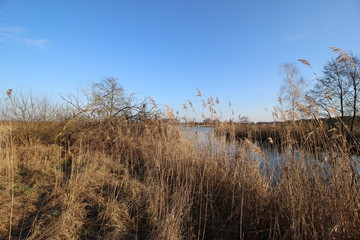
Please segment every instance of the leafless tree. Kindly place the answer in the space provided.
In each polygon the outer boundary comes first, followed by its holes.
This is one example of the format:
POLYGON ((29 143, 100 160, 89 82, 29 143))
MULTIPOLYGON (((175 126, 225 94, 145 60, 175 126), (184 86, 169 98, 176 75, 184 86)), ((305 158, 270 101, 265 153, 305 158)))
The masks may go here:
POLYGON ((291 120, 295 120, 301 117, 302 112, 299 108, 300 103, 304 102, 305 93, 306 89, 306 84, 303 77, 300 75, 299 71, 294 63, 286 63, 281 65, 281 71, 284 77, 283 79, 283 83, 280 90, 280 95, 282 103, 285 107, 286 115, 287 119, 291 120))
POLYGON ((332 106, 334 106, 337 111, 337 113, 343 120, 346 113, 346 101, 350 92, 350 85, 348 80, 344 77, 345 73, 345 62, 340 63, 333 59, 327 63, 324 67, 323 72, 323 77, 319 78, 318 82, 315 86, 315 89, 323 91, 331 101, 332 106))
POLYGON ((360 70, 360 60, 356 57, 349 55, 341 49, 336 49, 335 53, 341 51, 338 57, 326 63, 323 69, 323 76, 317 79, 317 82, 310 92, 310 96, 328 117, 330 120, 334 117, 340 117, 342 123, 345 123, 345 116, 351 116, 350 131, 353 131, 353 129, 359 106, 360 70))
POLYGON ((349 107, 349 112, 350 110, 352 116, 350 126, 351 133, 353 130, 354 126, 356 117, 358 113, 360 98, 359 100, 360 80, 360 59, 356 57, 352 56, 351 55, 351 60, 346 62, 344 69, 344 76, 347 80, 350 86, 348 99, 349 107))
POLYGON ((112 118, 121 118, 130 121, 139 121, 148 118, 152 118, 159 114, 156 108, 156 103, 150 98, 139 99, 133 94, 127 95, 116 78, 108 77, 96 83, 91 83, 90 90, 83 90, 87 101, 83 103, 80 98, 72 95, 63 98, 74 110, 73 118, 84 118, 102 120, 112 118))

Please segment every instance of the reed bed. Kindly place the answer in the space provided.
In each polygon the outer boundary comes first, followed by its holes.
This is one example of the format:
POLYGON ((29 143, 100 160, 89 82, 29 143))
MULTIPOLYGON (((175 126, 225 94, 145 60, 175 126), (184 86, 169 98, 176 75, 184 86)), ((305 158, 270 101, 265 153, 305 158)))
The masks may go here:
MULTIPOLYGON (((138 103, 129 98, 124 104, 123 89, 117 87, 114 79, 107 79, 104 84, 108 84, 114 97, 106 100, 109 95, 95 94, 94 102, 81 107, 75 102, 68 101, 73 108, 68 109, 69 115, 58 118, 44 115, 51 108, 47 103, 45 108, 38 108, 36 104, 45 105, 30 98, 34 103, 25 108, 17 108, 15 96, 8 95, 9 104, 3 113, 13 113, 7 121, 0 122, 0 239, 157 239, 360 239, 359 158, 354 157, 352 149, 356 139, 340 130, 329 128, 322 121, 297 121, 267 124, 257 129, 258 125, 223 123, 211 120, 217 134, 205 135, 205 141, 200 141, 196 133, 191 137, 187 136, 183 128, 177 124, 171 109, 166 106, 168 118, 163 120, 159 115, 156 102, 152 99, 138 103), (110 111, 102 106, 115 106, 112 100, 118 98, 119 107, 110 111), (278 153, 274 160, 266 151, 275 147, 278 153), (254 142, 258 139, 267 139, 263 145, 254 142), (47 109, 39 112, 29 110, 47 109)), ((219 99, 210 97, 206 100, 200 99, 213 117, 217 114, 219 99)), ((195 108, 190 100, 188 108, 195 108)), ((53 109, 54 113, 65 112, 53 109)), ((198 89, 198 96, 202 97, 198 89)))
POLYGON ((349 144, 346 146, 338 146, 339 149, 345 148, 349 148, 354 154, 358 154, 360 149, 360 136, 358 131, 359 123, 356 124, 353 132, 350 132, 346 125, 340 120, 332 120, 336 123, 331 125, 328 119, 315 119, 291 121, 284 119, 282 121, 257 123, 239 123, 229 122, 219 123, 215 125, 215 130, 218 135, 228 137, 226 138, 248 139, 262 143, 266 143, 270 142, 278 146, 285 145, 285 147, 291 142, 299 147, 304 148, 312 147, 313 149, 318 148, 329 148, 327 139, 334 143, 349 144), (342 124, 345 129, 340 129, 342 124))
MULTIPOLYGON (((199 144, 190 138, 185 138, 178 127, 160 120, 146 120, 136 123, 114 118, 101 121, 75 121, 68 123, 44 123, 42 128, 30 123, 24 132, 23 125, 16 122, 2 123, 0 143, 0 239, 360 239, 359 172, 345 145, 331 141, 326 131, 318 130, 315 136, 323 141, 325 147, 318 156, 333 158, 330 164, 311 157, 307 148, 289 148, 291 142, 296 140, 285 134, 279 136, 282 142, 288 142, 288 147, 283 149, 282 156, 278 163, 278 169, 267 175, 259 165, 264 165, 271 170, 272 166, 265 152, 248 139, 242 141, 236 151, 229 151, 225 139, 215 146, 211 144, 199 144), (278 180, 274 185, 274 173, 278 180)), ((231 137, 226 141, 236 141, 231 137)))

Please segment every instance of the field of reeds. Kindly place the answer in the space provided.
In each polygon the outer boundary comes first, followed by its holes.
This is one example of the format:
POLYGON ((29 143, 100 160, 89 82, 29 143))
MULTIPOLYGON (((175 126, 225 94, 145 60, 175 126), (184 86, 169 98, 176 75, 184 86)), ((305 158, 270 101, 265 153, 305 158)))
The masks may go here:
POLYGON ((261 143, 270 143, 279 146, 284 145, 286 146, 290 141, 292 145, 295 145, 302 148, 312 147, 313 149, 318 148, 329 148, 327 140, 331 141, 331 144, 341 145, 338 149, 346 148, 353 152, 354 155, 359 154, 360 148, 360 122, 358 118, 353 130, 354 131, 349 131, 348 124, 340 119, 334 119, 331 123, 329 119, 308 119, 306 120, 301 120, 291 121, 287 120, 272 122, 248 123, 242 123, 226 122, 214 125, 217 134, 227 136, 228 138, 243 139, 249 139, 261 143))
POLYGON ((307 133, 309 141, 304 141, 301 148, 290 148, 296 139, 285 131, 275 136, 282 142, 287 143, 277 170, 273 170, 268 158, 261 148, 255 145, 247 138, 236 151, 229 151, 227 144, 235 139, 235 131, 229 133, 229 137, 217 139, 222 144, 197 144, 191 139, 184 137, 179 127, 156 117, 131 121, 122 117, 107 117, 98 119, 75 118, 58 121, 3 121, 0 126, 0 239, 299 239, 360 239, 360 206, 358 161, 354 160, 347 144, 338 135, 335 140, 320 126, 314 128, 312 134, 307 133), (321 155, 333 158, 330 164, 322 162, 307 150, 312 147, 311 141, 322 141, 321 155), (260 165, 266 166, 266 171, 260 165))

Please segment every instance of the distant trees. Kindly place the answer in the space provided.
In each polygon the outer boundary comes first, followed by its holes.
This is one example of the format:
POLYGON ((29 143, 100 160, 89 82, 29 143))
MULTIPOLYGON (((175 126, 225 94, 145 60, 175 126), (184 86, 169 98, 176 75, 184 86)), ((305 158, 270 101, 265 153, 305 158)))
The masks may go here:
POLYGON ((250 123, 250 119, 248 117, 239 115, 239 118, 238 122, 241 123, 250 123))
POLYGON ((148 97, 139 98, 134 94, 127 94, 121 86, 116 78, 108 77, 98 82, 91 83, 88 88, 82 90, 83 95, 77 96, 72 95, 62 96, 64 103, 54 103, 45 97, 35 95, 30 91, 26 93, 13 91, 11 88, 6 93, 7 98, 0 102, 0 119, 4 121, 31 122, 29 123, 51 121, 58 122, 79 119, 88 119, 103 120, 111 118, 124 119, 128 121, 138 121, 146 119, 160 117, 161 114, 154 100, 148 97))

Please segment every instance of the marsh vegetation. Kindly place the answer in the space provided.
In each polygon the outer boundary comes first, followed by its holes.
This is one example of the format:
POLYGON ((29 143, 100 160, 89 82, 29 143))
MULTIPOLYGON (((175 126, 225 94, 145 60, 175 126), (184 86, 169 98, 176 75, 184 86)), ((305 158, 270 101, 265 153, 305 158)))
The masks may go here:
MULTIPOLYGON (((2 121, 0 127, 0 239, 335 239, 360 239, 359 162, 353 156, 352 146, 358 138, 350 131, 346 131, 348 125, 342 121, 339 128, 329 127, 315 115, 312 121, 295 121, 300 99, 295 100, 295 107, 277 113, 290 118, 287 123, 268 124, 263 129, 256 125, 216 122, 216 128, 220 133, 215 142, 200 141, 184 135, 170 108, 166 106, 163 112, 152 98, 136 99, 134 95, 128 95, 118 84, 115 79, 109 78, 91 86, 83 100, 72 96, 64 97, 64 105, 53 105, 46 99, 29 94, 19 94, 8 92, 7 99, 2 102, 2 121), (267 138, 271 137, 283 152, 275 168, 265 150, 251 140, 259 134, 267 138), (314 158, 314 153, 318 152, 327 162, 314 158), (248 135, 236 137, 242 127, 248 135), (229 144, 241 144, 241 147, 229 148, 229 144), (274 185, 274 174, 277 180, 274 185)), ((210 98, 202 103, 214 114, 217 99, 210 98)), ((302 113, 317 113, 307 106, 302 113)))

